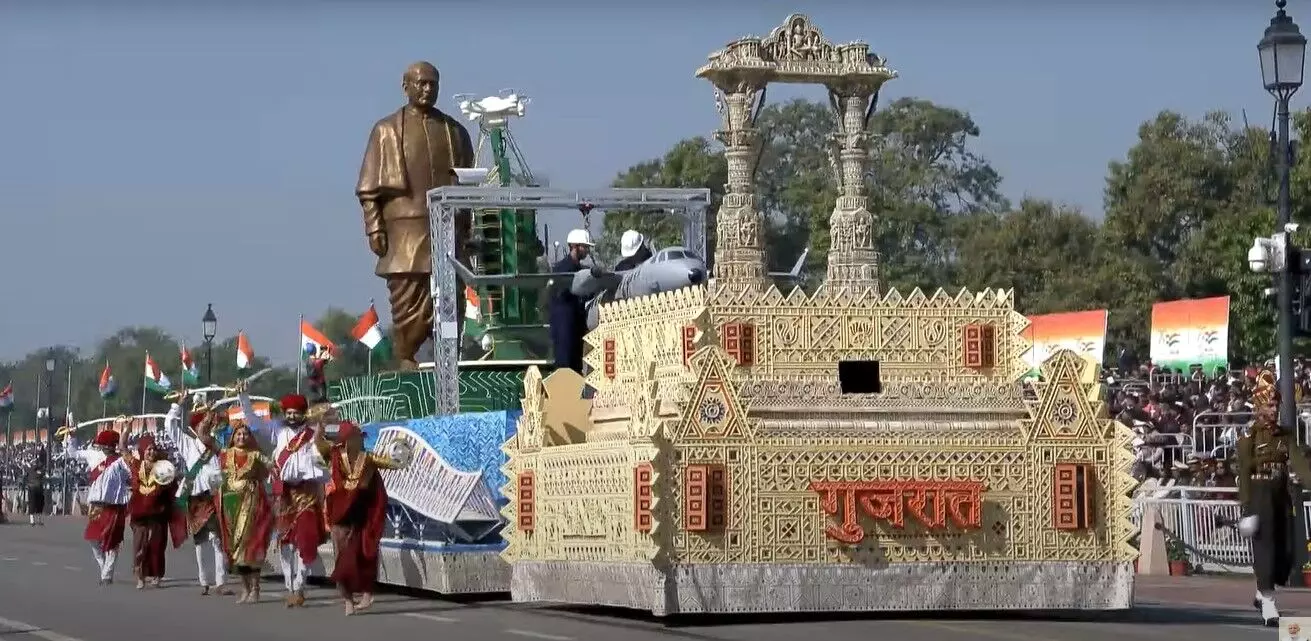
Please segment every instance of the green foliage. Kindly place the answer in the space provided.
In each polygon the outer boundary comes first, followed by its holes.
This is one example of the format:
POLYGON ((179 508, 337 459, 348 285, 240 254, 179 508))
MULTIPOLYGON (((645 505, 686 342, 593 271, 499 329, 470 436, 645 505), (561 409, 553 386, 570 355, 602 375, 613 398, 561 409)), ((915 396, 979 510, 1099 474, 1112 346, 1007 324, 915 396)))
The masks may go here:
MULTIPOLYGON (((95 349, 85 353, 74 348, 61 346, 34 351, 14 363, 0 363, 0 389, 12 379, 15 393, 15 404, 10 416, 15 432, 35 428, 37 407, 51 406, 57 425, 61 425, 71 388, 71 410, 78 421, 107 416, 167 411, 169 404, 158 394, 147 391, 143 408, 144 361, 147 351, 176 387, 181 380, 181 360, 178 342, 159 327, 131 327, 121 329, 98 344, 95 349), (98 393, 99 376, 108 362, 117 384, 117 394, 103 402, 98 393), (51 377, 45 370, 45 362, 51 354, 56 361, 56 370, 51 377), (72 388, 68 386, 70 365, 72 369, 72 388)), ((369 367, 368 350, 348 334, 358 318, 355 314, 334 308, 328 311, 314 324, 340 348, 339 357, 327 366, 326 374, 330 378, 364 375, 369 367)), ((207 377, 209 371, 208 352, 203 344, 189 346, 203 384, 230 384, 241 377, 236 367, 236 340, 235 335, 212 344, 212 379, 207 377)), ((297 373, 294 367, 278 367, 252 384, 252 394, 277 397, 295 389, 297 373)), ((269 360, 257 356, 252 372, 270 366, 269 360)), ((374 367, 391 365, 378 362, 376 354, 374 367)))
MULTIPOLYGON (((1267 132, 1238 128, 1224 113, 1212 113, 1194 121, 1167 110, 1141 125, 1137 141, 1120 160, 1111 162, 1105 179, 1104 220, 1099 223, 1074 208, 1031 197, 1013 208, 1001 194, 1001 175, 972 148, 982 131, 967 112, 921 99, 903 98, 878 109, 870 121, 869 209, 877 218, 883 287, 1015 288, 1019 310, 1025 314, 1109 308, 1108 356, 1123 347, 1147 359, 1151 306, 1156 301, 1231 295, 1230 352, 1235 362, 1264 358, 1273 348, 1274 309, 1263 293, 1271 279, 1248 271, 1245 254, 1254 237, 1274 233, 1272 166, 1267 132)), ((822 278, 828 246, 828 224, 836 194, 828 153, 836 124, 826 103, 796 100, 767 106, 757 122, 765 140, 757 175, 757 203, 766 218, 770 269, 786 270, 804 248, 810 247, 809 285, 822 278)), ((681 141, 662 157, 636 165, 617 176, 616 186, 710 187, 720 195, 726 177, 723 150, 700 137, 681 141)), ((666 244, 678 242, 679 226, 665 219, 622 213, 606 217, 604 247, 615 243, 624 229, 635 228, 666 244)), ((1311 162, 1299 157, 1292 176, 1295 221, 1311 215, 1311 162)), ((1311 135, 1310 112, 1295 114, 1296 133, 1305 140, 1311 135)))

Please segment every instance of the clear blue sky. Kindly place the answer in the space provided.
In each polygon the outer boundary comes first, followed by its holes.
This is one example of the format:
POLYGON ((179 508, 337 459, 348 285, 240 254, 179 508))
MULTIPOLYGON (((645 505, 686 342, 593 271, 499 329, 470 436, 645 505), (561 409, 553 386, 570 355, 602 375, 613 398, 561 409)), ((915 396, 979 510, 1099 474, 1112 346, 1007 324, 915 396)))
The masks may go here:
MULTIPOLYGON (((1246 110, 1253 124, 1269 122, 1271 100, 1261 91, 1255 45, 1273 12, 1273 2, 1084 2, 917 2, 910 0, 799 2, 706 0, 702 2, 601 3, 455 2, 218 2, 50 2, 0 1, 0 261, 5 293, 0 322, 0 358, 14 358, 42 345, 65 343, 87 347, 123 324, 156 324, 195 342, 206 302, 214 302, 223 336, 245 327, 257 352, 283 362, 295 357, 297 314, 316 315, 329 305, 361 310, 374 297, 385 315, 385 290, 372 271, 353 188, 370 123, 401 105, 400 74, 410 62, 426 58, 443 70, 440 107, 453 111, 452 93, 489 94, 511 86, 535 98, 516 135, 531 164, 559 187, 600 187, 629 165, 659 155, 679 138, 711 132, 718 125, 710 85, 692 76, 707 54, 740 35, 765 33, 794 11, 807 12, 833 41, 866 40, 902 74, 884 92, 885 102, 909 94, 968 110, 983 129, 979 150, 1003 173, 1008 196, 1033 195, 1075 204, 1099 218, 1106 163, 1125 154, 1141 122, 1167 107, 1195 117, 1211 109, 1246 110), (195 285, 199 274, 221 275, 214 286, 195 285)), ((822 97, 822 89, 772 90, 769 98, 822 97)), ((1311 26, 1311 2, 1292 0, 1291 13, 1311 26)))

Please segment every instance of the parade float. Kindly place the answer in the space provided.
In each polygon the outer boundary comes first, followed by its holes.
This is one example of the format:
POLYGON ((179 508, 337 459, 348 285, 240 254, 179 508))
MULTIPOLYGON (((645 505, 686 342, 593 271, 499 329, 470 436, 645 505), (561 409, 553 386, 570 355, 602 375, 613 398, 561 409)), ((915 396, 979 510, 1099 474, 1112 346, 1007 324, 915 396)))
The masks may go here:
MULTIPOLYGON (((504 446, 505 540, 513 600, 610 605, 668 615, 692 613, 894 610, 1112 610, 1132 607, 1133 587, 1129 430, 1106 416, 1094 365, 1065 350, 1046 360, 1035 398, 1026 401, 1019 382, 1028 370, 1022 317, 1010 291, 882 291, 875 248, 877 217, 866 209, 867 126, 879 88, 897 75, 863 43, 833 45, 804 16, 794 15, 766 38, 743 38, 714 54, 698 74, 716 85, 730 180, 717 217, 713 279, 707 284, 605 304, 588 339, 590 373, 527 371, 521 415, 504 446), (762 137, 755 124, 769 82, 824 84, 837 115, 833 168, 840 194, 831 217, 827 277, 814 292, 778 289, 765 270, 762 215, 755 205, 752 182, 762 137)), ((431 201, 449 242, 450 206, 486 206, 480 195, 453 188, 434 191, 431 201)), ((446 315, 453 309, 454 279, 448 271, 438 285, 446 315)), ((452 357, 453 337, 443 336, 439 359, 452 357)))

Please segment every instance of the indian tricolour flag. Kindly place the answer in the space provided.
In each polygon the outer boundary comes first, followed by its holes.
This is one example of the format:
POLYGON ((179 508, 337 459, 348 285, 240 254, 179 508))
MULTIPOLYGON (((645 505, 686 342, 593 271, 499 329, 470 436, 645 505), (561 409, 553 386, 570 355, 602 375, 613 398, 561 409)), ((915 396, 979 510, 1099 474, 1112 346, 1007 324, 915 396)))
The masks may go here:
POLYGON ((255 356, 249 341, 243 331, 239 331, 237 336, 236 357, 236 363, 239 370, 245 370, 252 367, 255 356))
POLYGON ((464 334, 476 341, 481 339, 486 332, 484 325, 480 298, 477 292, 471 286, 466 286, 465 291, 466 307, 465 311, 464 334))
POLYGON ((388 347, 388 342, 381 329, 379 317, 372 302, 368 309, 359 319, 351 331, 351 336, 369 349, 372 354, 386 351, 388 347))
POLYGON ((1152 309, 1150 355, 1154 365, 1186 374, 1193 365, 1200 366, 1207 375, 1228 364, 1227 351, 1229 315, 1229 296, 1182 300, 1155 303, 1152 309))
POLYGON ((182 376, 184 384, 190 386, 199 385, 199 375, 198 368, 188 349, 184 346, 180 346, 180 353, 182 369, 182 376))
POLYGON ((171 390, 171 381, 163 372, 159 366, 154 362, 152 357, 147 353, 145 357, 144 377, 144 381, 146 388, 159 393, 163 393, 171 390))
POLYGON ((1028 376, 1039 377, 1041 365, 1056 352, 1062 349, 1068 349, 1099 365, 1104 362, 1104 351, 1107 329, 1108 309, 1028 316, 1029 325, 1021 335, 1032 344, 1026 358, 1030 368, 1028 376))
POLYGON ((336 355, 337 346, 319 330, 302 318, 300 322, 302 353, 303 358, 330 359, 336 355))

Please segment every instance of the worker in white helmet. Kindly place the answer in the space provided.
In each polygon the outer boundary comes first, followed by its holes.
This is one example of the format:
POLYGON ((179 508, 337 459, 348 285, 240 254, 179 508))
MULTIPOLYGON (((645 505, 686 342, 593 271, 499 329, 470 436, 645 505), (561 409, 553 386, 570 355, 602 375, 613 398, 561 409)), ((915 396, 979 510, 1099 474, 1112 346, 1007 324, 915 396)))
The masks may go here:
MULTIPOLYGON (((583 374, 583 338, 587 330, 585 301, 571 292, 572 279, 556 279, 551 288, 549 319, 555 366, 559 368, 569 368, 583 374)), ((582 263, 594 246, 589 231, 582 229, 574 229, 569 232, 566 239, 568 253, 553 265, 552 273, 570 273, 590 268, 582 263)))
POLYGON ((644 235, 637 231, 631 229, 624 232, 621 238, 621 261, 615 265, 615 271, 622 271, 632 269, 651 258, 652 252, 644 235))

